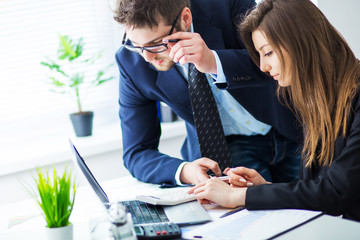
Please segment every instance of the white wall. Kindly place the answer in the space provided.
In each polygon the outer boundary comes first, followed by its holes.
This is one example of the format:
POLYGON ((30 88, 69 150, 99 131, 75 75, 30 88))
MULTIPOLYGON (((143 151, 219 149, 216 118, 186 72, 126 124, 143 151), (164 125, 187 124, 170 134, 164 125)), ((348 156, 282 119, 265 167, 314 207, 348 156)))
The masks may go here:
POLYGON ((360 8, 360 0, 347 0, 343 1, 335 0, 317 0, 318 6, 325 15, 334 26, 344 37, 349 44, 352 49, 357 57, 360 58, 360 26, 359 28, 360 20, 360 16, 359 12, 360 8))

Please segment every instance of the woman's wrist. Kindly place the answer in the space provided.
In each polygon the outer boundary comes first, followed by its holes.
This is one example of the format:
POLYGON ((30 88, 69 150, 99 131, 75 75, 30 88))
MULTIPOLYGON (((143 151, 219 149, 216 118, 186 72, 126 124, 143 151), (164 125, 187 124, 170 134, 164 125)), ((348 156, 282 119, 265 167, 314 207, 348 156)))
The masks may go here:
POLYGON ((230 198, 234 201, 231 203, 232 207, 234 207, 245 206, 246 195, 247 187, 242 187, 240 188, 234 188, 234 197, 230 198))

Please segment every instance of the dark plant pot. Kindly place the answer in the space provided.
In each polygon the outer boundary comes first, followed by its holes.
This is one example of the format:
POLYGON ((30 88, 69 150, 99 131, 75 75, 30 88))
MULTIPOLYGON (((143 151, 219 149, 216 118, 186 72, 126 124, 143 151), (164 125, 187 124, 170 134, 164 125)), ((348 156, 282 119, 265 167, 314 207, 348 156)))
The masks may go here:
POLYGON ((75 133, 77 137, 83 137, 90 136, 92 135, 93 121, 93 116, 94 116, 93 112, 89 111, 87 112, 79 112, 70 114, 70 118, 72 122, 75 133))

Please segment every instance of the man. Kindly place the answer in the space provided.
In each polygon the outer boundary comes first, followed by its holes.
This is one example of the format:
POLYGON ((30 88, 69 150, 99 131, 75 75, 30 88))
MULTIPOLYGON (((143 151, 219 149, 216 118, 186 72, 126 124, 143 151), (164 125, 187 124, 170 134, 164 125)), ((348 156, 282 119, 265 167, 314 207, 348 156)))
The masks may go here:
POLYGON ((243 14, 254 6, 256 2, 249 0, 191 0, 191 11, 189 0, 118 0, 114 19, 125 26, 123 46, 115 55, 120 71, 120 93, 119 100, 124 152, 123 157, 125 165, 133 176, 142 181, 173 186, 188 183, 196 184, 209 178, 206 171, 211 170, 217 175, 221 174, 218 163, 208 158, 201 157, 188 89, 188 63, 194 64, 198 71, 209 74, 212 89, 231 154, 232 166, 244 166, 255 168, 269 181, 279 182, 296 180, 298 174, 299 154, 297 141, 302 138, 300 129, 296 128, 296 121, 290 110, 282 106, 276 97, 276 85, 265 76, 252 64, 247 52, 237 37, 236 25, 243 14), (158 147, 161 130, 156 101, 162 101, 172 108, 175 113, 185 120, 187 136, 181 151, 183 160, 160 153, 158 147), (220 90, 216 87, 227 88, 227 90, 220 90))

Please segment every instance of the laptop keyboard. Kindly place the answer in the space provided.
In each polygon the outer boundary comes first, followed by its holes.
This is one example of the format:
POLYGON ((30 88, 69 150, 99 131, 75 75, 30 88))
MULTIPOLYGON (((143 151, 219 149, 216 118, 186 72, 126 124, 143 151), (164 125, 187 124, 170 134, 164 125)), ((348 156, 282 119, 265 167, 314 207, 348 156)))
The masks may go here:
POLYGON ((166 215, 164 211, 163 207, 155 205, 148 204, 140 201, 134 200, 130 200, 132 201, 124 201, 120 202, 127 208, 127 210, 131 213, 134 224, 152 223, 165 222, 169 222, 169 220, 166 215))

